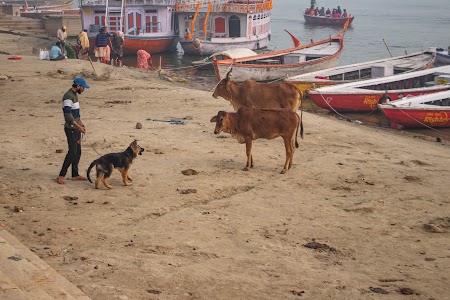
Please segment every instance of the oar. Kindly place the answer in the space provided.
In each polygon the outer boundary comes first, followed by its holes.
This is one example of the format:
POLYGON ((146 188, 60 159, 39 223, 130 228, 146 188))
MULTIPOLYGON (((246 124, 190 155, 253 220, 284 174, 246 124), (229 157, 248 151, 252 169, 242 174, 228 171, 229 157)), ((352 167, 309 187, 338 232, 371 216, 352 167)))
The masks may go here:
POLYGON ((393 56, 384 38, 383 41, 391 57, 393 57, 393 56))

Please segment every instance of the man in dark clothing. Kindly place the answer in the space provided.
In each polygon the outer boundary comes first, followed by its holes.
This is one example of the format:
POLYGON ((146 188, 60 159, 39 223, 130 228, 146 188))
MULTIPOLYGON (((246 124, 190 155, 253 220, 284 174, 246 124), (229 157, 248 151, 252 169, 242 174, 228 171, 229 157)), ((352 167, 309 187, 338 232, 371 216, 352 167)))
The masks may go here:
POLYGON ((72 180, 85 181, 85 177, 79 175, 78 169, 78 165, 81 155, 81 140, 86 131, 86 129, 80 118, 80 106, 78 100, 78 94, 80 94, 86 89, 90 87, 83 78, 75 78, 72 87, 63 95, 62 106, 65 121, 64 128, 68 144, 68 152, 66 156, 61 170, 56 180, 58 184, 64 184, 64 180, 67 172, 70 165, 72 165, 72 180))
POLYGON ((342 12, 340 6, 337 6, 337 8, 336 12, 340 14, 341 16, 342 12))
POLYGON ((110 34, 106 32, 106 28, 102 27, 96 37, 95 42, 95 48, 94 53, 95 51, 95 57, 104 63, 103 59, 104 59, 106 55, 108 55, 106 47, 109 46, 109 40, 111 36, 110 34))

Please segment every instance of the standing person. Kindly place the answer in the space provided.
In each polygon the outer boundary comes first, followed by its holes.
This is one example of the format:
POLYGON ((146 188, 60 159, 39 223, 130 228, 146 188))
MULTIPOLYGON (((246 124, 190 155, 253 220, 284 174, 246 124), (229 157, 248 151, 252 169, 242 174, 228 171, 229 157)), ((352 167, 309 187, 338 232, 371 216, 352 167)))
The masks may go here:
POLYGON ((137 68, 148 69, 149 69, 149 63, 152 70, 156 70, 155 69, 152 63, 152 58, 150 54, 147 51, 143 50, 138 50, 137 53, 137 68))
POLYGON ((107 54, 107 50, 106 46, 108 46, 108 42, 110 35, 106 32, 106 28, 102 27, 96 37, 95 44, 95 57, 97 58, 97 62, 99 60, 103 62, 107 54))
POLYGON ((122 67, 123 50, 124 36, 123 32, 119 31, 113 35, 113 39, 112 43, 113 45, 113 49, 114 65, 117 66, 122 67))
POLYGON ((51 47, 49 54, 49 59, 52 61, 57 61, 62 60, 66 58, 65 55, 62 54, 61 45, 59 41, 54 45, 51 47))
POLYGON ((86 129, 80 118, 80 105, 78 99, 78 94, 80 94, 86 89, 90 88, 90 87, 83 78, 75 78, 73 81, 72 87, 63 95, 62 106, 65 122, 64 129, 67 139, 68 147, 68 151, 59 175, 56 180, 58 184, 63 184, 70 164, 72 167, 72 180, 81 181, 87 181, 85 177, 79 175, 78 165, 81 155, 81 140, 86 131, 86 129))
POLYGON ((342 13, 340 6, 337 6, 336 12, 339 13, 340 16, 342 13))
POLYGON ((80 49, 79 52, 80 57, 81 55, 81 59, 86 60, 87 58, 90 46, 89 40, 86 29, 83 29, 78 37, 77 42, 78 45, 80 49))
POLYGON ((65 45, 67 38, 67 28, 65 25, 58 29, 57 34, 57 38, 60 43, 61 48, 63 55, 65 52, 65 45))

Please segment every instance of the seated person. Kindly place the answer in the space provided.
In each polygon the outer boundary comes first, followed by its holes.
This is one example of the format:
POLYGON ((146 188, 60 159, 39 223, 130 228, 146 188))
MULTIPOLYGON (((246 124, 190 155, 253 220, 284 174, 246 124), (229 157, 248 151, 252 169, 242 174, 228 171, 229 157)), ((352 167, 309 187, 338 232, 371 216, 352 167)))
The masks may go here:
POLYGON ((49 56, 49 57, 51 61, 55 61, 62 60, 66 58, 62 53, 61 47, 61 43, 59 41, 54 45, 53 45, 50 51, 49 56))
POLYGON ((319 16, 325 16, 325 10, 323 6, 319 11, 319 16))
POLYGON ((343 14, 340 16, 343 18, 348 18, 348 14, 346 10, 347 9, 343 9, 343 14))
POLYGON ((332 16, 331 15, 331 11, 328 7, 325 13, 325 16, 328 17, 332 16))
POLYGON ((387 91, 385 91, 385 92, 379 99, 378 103, 381 104, 386 104, 391 102, 392 101, 391 96, 390 98, 387 91))

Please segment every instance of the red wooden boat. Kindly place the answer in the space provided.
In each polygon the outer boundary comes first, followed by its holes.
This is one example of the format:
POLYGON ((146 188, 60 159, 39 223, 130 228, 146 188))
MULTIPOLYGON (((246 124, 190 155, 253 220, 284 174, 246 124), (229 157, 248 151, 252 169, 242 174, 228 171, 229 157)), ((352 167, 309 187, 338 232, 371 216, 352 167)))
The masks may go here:
POLYGON ((442 66, 444 67, 435 68, 413 72, 367 80, 309 90, 307 92, 308 96, 315 104, 324 109, 342 112, 366 112, 376 110, 380 99, 386 92, 391 100, 397 100, 407 96, 416 96, 448 90, 450 89, 450 66, 442 66))
POLYGON ((402 127, 450 127, 450 91, 445 91, 436 93, 413 97, 406 97, 400 100, 391 102, 386 104, 379 104, 378 107, 386 116, 391 122, 391 127, 397 128, 402 127))
POLYGON ((350 15, 346 18, 337 18, 321 16, 314 16, 306 14, 303 14, 305 21, 306 24, 324 25, 333 26, 340 26, 344 25, 347 20, 349 20, 349 25, 353 22, 354 18, 354 17, 350 15))

